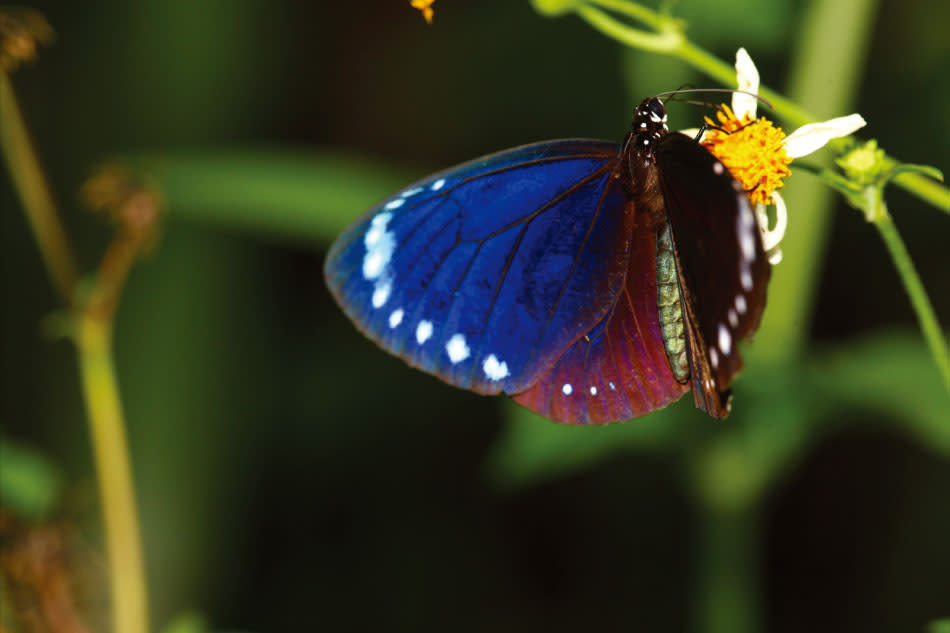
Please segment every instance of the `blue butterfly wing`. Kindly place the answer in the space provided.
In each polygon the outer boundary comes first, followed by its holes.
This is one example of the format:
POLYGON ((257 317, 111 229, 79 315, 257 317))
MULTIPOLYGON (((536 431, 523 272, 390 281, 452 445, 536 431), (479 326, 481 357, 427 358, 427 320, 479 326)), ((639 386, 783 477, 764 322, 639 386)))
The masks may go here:
MULTIPOLYGON (((657 304, 656 231, 642 213, 631 235, 626 278, 605 316, 581 338, 577 339, 529 389, 514 396, 516 402, 555 421, 574 424, 604 424, 642 416, 678 400, 691 386, 687 383, 679 383, 673 375, 664 345, 657 304)), ((637 217, 636 203, 630 201, 627 214, 637 217)))
POLYGON ((625 211, 627 200, 618 176, 619 145, 602 141, 564 140, 533 144, 477 159, 417 182, 366 212, 333 244, 324 267, 328 285, 339 304, 363 332, 383 348, 451 384, 483 394, 518 393, 527 389, 572 345, 606 316, 624 282, 633 219, 625 211))

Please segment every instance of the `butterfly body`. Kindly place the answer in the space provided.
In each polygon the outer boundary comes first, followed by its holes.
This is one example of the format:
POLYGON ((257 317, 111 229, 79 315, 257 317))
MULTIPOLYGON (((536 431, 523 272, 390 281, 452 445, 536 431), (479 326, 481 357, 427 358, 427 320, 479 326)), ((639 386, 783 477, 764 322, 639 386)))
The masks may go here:
POLYGON ((554 420, 569 423, 605 423, 636 417, 669 404, 693 387, 698 407, 719 418, 728 413, 728 385, 742 363, 731 340, 745 337, 758 326, 769 270, 757 233, 749 237, 756 220, 741 189, 706 150, 685 136, 668 134, 662 103, 650 98, 638 106, 632 130, 621 145, 603 141, 567 140, 538 143, 484 157, 419 181, 370 209, 335 242, 324 265, 328 286, 346 313, 368 337, 409 363, 456 386, 484 394, 508 393, 519 403, 554 420), (713 284, 730 297, 724 299, 703 284, 713 284))

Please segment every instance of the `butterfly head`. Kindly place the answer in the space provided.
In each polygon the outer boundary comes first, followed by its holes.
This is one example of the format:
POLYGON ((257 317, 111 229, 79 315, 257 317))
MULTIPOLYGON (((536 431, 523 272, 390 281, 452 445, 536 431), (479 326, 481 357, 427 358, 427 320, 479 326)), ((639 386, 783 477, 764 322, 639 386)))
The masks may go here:
POLYGON ((651 160, 656 146, 660 139, 669 132, 665 107, 660 99, 656 97, 650 97, 640 102, 634 113, 632 136, 630 137, 632 156, 644 160, 651 160))

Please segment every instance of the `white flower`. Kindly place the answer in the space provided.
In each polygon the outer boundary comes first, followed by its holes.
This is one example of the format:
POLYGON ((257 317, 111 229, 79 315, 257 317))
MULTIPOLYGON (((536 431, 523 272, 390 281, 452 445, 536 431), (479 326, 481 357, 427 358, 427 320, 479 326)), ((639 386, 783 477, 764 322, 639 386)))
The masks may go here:
MULTIPOLYGON (((806 124, 787 136, 784 141, 784 148, 788 157, 794 159, 813 153, 833 139, 847 136, 866 125, 865 120, 858 113, 817 123, 806 124)), ((755 120, 758 101, 753 95, 757 95, 759 87, 759 74, 750 56, 743 47, 737 51, 735 67, 737 74, 738 89, 753 94, 734 93, 732 99, 732 109, 738 120, 742 120, 747 116, 755 120)), ((768 254, 770 262, 776 264, 781 261, 782 253, 778 247, 787 226, 787 209, 784 201, 778 191, 772 191, 771 200, 776 209, 776 226, 769 230, 766 206, 760 203, 755 204, 764 248, 768 254)))
MULTIPOLYGON (((789 158, 801 158, 824 147, 830 140, 850 135, 866 125, 864 118, 859 114, 850 115, 817 123, 810 123, 799 128, 785 138, 785 152, 789 158)), ((732 110, 740 121, 747 116, 755 119, 758 100, 753 95, 759 94, 759 72, 745 48, 740 48, 736 53, 736 79, 739 89, 751 94, 737 92, 732 94, 732 110)), ((788 213, 784 201, 778 191, 773 191, 771 196, 775 209, 775 227, 770 229, 765 204, 757 203, 755 211, 759 219, 759 229, 762 235, 762 244, 768 254, 770 263, 776 264, 782 261, 782 251, 778 247, 788 225, 788 213)))

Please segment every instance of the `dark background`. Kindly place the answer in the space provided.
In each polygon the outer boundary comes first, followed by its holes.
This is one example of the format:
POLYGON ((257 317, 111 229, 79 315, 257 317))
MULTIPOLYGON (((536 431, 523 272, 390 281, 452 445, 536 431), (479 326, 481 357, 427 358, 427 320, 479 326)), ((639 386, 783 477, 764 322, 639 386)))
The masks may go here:
MULTIPOLYGON (((689 450, 627 439, 623 450, 598 449, 593 455, 557 454, 537 467, 511 467, 513 404, 451 389, 377 350, 348 323, 324 287, 320 268, 329 240, 270 235, 180 212, 171 205, 160 244, 132 273, 117 318, 116 354, 142 515, 154 623, 159 627, 183 609, 199 609, 218 629, 470 631, 695 630, 698 624, 709 529, 688 472, 689 450)), ((404 2, 267 2, 263 0, 97 0, 37 4, 57 31, 57 41, 13 79, 85 270, 92 270, 109 238, 109 228, 80 209, 75 192, 103 158, 199 150, 283 150, 363 161, 391 174, 379 196, 426 173, 504 147, 558 136, 622 139, 636 100, 688 82, 711 85, 673 61, 624 50, 574 18, 543 19, 526 2, 438 0, 432 27, 404 2)), ((856 402, 800 449, 747 512, 754 529, 736 534, 758 575, 751 599, 764 631, 918 631, 950 610, 950 454, 871 405, 856 402)), ((72 347, 43 338, 40 324, 58 305, 6 172, 0 177, 1 345, 0 421, 4 437, 41 451, 65 473, 69 517, 88 526, 90 541, 97 542, 94 473, 72 347)), ((947 168, 950 139, 950 15, 947 3, 881 1, 856 109, 871 123, 863 133, 900 159, 947 168)), ((907 333, 932 384, 936 373, 895 270, 873 227, 856 211, 838 202, 811 327, 813 349, 858 349, 867 337, 907 333)), ((674 9, 691 23, 690 37, 728 61, 740 44, 750 49, 766 82, 781 89, 804 4, 792 0, 761 4, 736 0, 674 9)), ((948 217, 894 188, 887 190, 890 208, 944 324, 950 312, 948 217)), ((702 442, 716 423, 693 410, 690 397, 672 407, 694 442, 702 442)), ((672 112, 674 127, 695 127, 700 114, 687 108, 672 112)), ((340 208, 340 227, 364 209, 340 208)))

